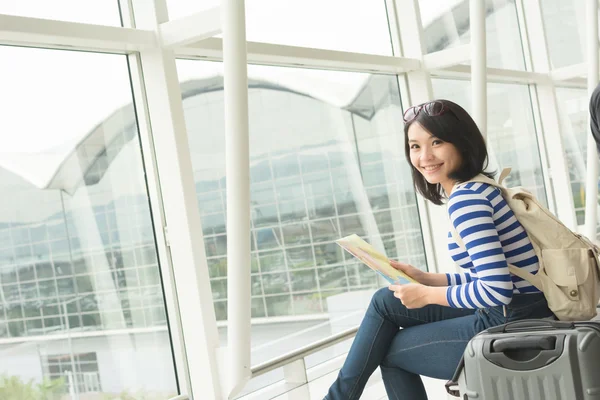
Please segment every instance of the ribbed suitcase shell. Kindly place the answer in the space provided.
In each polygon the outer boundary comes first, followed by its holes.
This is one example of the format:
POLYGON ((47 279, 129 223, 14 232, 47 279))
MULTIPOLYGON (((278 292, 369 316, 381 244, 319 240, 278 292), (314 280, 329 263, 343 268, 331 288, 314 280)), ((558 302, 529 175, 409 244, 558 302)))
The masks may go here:
POLYGON ((463 356, 464 368, 457 370, 459 390, 462 400, 531 400, 535 399, 554 400, 577 400, 600 399, 600 322, 565 322, 542 320, 524 320, 489 329, 475 336, 468 344, 463 356))

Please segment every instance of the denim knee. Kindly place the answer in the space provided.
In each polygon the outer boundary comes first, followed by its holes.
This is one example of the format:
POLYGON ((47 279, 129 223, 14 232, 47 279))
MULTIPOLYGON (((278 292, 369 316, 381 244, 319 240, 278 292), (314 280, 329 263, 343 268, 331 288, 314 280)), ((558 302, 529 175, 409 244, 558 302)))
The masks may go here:
POLYGON ((389 304, 392 302, 399 302, 399 300, 394 297, 394 292, 385 287, 379 289, 374 293, 369 307, 382 316, 386 315, 389 308, 389 304))

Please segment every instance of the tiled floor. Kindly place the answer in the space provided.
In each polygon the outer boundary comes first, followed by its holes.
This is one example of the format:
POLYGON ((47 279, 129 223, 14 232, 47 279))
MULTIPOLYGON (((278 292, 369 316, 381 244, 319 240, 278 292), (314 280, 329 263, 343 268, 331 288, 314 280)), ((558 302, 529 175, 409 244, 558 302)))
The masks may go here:
MULTIPOLYGON (((337 371, 335 371, 313 380, 309 383, 288 391, 285 393, 272 398, 278 400, 322 400, 330 385, 337 375, 337 371)), ((361 397, 361 400, 381 400, 388 399, 384 387, 379 370, 377 370, 370 379, 361 397)), ((446 394, 443 381, 426 378, 424 381, 430 400, 456 400, 456 398, 451 397, 446 394)), ((261 395, 254 398, 259 399, 261 395)), ((261 398, 270 398, 268 396, 261 398)))

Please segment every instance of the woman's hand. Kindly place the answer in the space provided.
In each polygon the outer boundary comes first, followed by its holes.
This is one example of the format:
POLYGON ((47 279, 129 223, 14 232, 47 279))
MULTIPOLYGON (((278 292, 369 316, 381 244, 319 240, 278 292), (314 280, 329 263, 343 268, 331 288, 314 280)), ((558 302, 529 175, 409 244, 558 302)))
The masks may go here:
POLYGON ((392 267, 403 272, 410 277, 414 279, 420 283, 426 284, 426 278, 428 273, 421 270, 411 265, 397 261, 393 260, 389 260, 392 267))
POLYGON ((423 307, 431 303, 430 292, 430 287, 421 284, 409 283, 411 284, 391 285, 388 288, 394 292, 394 297, 398 298, 406 308, 411 309, 423 307))

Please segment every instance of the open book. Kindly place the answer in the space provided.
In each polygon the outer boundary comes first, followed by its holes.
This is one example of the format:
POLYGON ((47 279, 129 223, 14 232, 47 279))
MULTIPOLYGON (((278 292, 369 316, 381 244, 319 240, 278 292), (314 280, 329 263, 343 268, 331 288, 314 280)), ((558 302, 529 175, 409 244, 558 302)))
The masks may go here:
POLYGON ((372 269, 380 274, 389 282, 393 284, 417 283, 417 282, 401 271, 398 270, 391 266, 388 258, 376 250, 375 248, 355 234, 336 240, 337 244, 356 257, 372 269))

